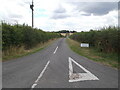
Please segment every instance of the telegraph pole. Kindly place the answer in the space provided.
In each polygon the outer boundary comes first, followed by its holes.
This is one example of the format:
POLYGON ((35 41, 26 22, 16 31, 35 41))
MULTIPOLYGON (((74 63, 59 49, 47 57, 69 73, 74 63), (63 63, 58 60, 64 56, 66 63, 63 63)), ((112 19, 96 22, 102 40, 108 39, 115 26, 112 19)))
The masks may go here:
POLYGON ((33 10, 34 5, 33 4, 33 0, 32 0, 32 4, 30 6, 31 11, 32 9, 32 27, 34 27, 34 19, 33 18, 34 18, 33 14, 34 8, 33 10))

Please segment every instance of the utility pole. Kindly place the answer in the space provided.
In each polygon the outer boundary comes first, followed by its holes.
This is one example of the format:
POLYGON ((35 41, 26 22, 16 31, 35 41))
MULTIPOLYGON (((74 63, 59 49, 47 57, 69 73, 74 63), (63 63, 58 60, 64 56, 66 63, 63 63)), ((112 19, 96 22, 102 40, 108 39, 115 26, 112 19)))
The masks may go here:
POLYGON ((34 27, 34 19, 33 18, 34 18, 33 14, 34 8, 33 10, 34 5, 33 4, 33 0, 32 0, 32 4, 30 5, 31 11, 32 9, 32 27, 34 27))

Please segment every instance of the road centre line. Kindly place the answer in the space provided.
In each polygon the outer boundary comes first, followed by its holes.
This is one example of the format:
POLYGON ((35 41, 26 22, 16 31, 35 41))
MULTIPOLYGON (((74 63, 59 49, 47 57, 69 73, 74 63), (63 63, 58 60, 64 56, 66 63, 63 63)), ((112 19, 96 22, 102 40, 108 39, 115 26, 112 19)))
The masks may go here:
POLYGON ((36 88, 34 87, 38 84, 33 84, 31 88, 36 88))
POLYGON ((35 82, 32 86, 31 88, 35 88, 35 87, 40 79, 43 75, 48 66, 50 62, 49 60, 40 74, 35 82))
POLYGON ((54 54, 55 54, 58 48, 58 45, 53 53, 54 54))

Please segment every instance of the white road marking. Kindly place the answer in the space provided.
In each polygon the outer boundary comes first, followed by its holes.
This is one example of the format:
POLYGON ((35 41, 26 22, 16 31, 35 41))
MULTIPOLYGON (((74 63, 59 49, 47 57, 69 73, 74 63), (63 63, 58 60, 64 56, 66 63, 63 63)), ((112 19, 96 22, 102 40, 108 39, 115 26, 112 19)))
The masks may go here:
POLYGON ((38 84, 33 84, 31 88, 36 88, 34 87, 38 84))
POLYGON ((49 60, 40 74, 35 82, 32 86, 31 88, 35 88, 35 87, 40 79, 43 75, 48 66, 50 62, 49 60))
POLYGON ((100 80, 98 78, 89 71, 75 61, 70 57, 69 58, 69 82, 75 82, 79 81, 92 80, 100 80), (82 69, 87 73, 73 73, 73 69, 72 62, 73 62, 82 69))
POLYGON ((54 54, 55 54, 58 48, 58 45, 53 53, 54 54))
POLYGON ((69 60, 69 75, 70 77, 73 73, 73 69, 71 60, 69 60))

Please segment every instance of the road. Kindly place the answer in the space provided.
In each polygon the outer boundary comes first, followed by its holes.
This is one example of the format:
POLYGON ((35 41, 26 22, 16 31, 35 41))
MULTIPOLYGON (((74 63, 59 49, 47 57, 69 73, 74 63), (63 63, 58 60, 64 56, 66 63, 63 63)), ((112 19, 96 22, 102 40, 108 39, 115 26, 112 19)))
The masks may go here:
POLYGON ((70 50, 70 49, 66 43, 66 38, 61 38, 46 48, 36 53, 26 56, 13 60, 3 62, 3 88, 118 88, 118 71, 112 68, 93 61, 86 58, 77 54, 70 50))

